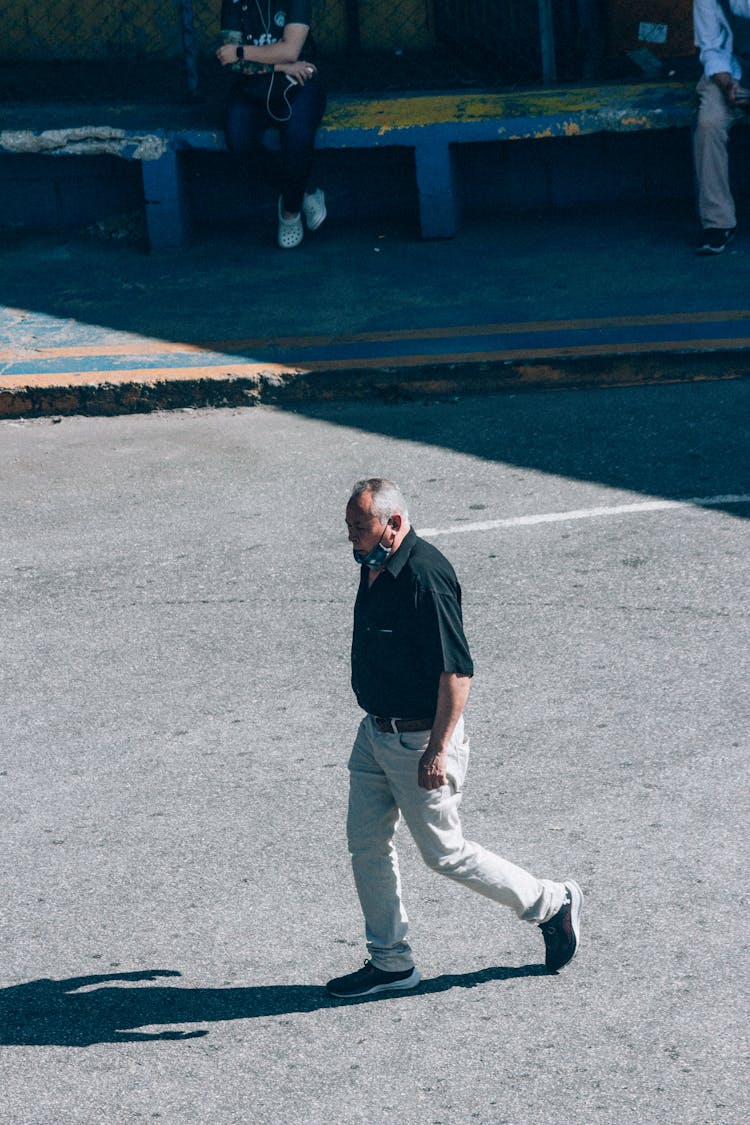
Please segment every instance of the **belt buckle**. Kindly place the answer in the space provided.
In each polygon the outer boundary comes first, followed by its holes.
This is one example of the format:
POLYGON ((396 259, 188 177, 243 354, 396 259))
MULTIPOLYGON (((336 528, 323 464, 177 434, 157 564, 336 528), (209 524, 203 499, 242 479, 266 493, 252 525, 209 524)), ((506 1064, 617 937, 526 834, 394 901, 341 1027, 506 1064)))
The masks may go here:
POLYGON ((397 724, 399 720, 395 718, 382 716, 374 716, 376 724, 383 734, 384 733, 389 732, 395 734, 400 733, 397 724))

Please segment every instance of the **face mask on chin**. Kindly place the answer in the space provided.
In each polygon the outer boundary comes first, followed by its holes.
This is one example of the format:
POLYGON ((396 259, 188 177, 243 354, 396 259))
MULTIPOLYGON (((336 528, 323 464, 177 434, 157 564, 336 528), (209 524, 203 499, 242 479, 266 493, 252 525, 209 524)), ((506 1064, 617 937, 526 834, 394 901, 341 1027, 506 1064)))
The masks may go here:
POLYGON ((369 553, 353 550, 353 556, 356 563, 361 566, 365 566, 371 569, 377 569, 385 564, 392 553, 393 547, 383 545, 382 538, 369 553))
POLYGON ((353 555, 355 561, 358 565, 365 566, 371 569, 376 569, 384 565, 392 552, 392 548, 379 544, 368 554, 354 550, 353 555))

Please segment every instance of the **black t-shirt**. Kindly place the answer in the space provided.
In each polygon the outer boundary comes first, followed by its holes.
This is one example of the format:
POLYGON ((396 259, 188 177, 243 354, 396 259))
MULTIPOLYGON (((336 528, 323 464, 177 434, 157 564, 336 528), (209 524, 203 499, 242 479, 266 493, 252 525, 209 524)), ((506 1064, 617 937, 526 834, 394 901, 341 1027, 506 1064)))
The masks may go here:
MULTIPOLYGON (((221 13, 221 30, 224 41, 244 45, 264 46, 282 40, 286 24, 303 24, 310 27, 312 0, 222 0, 221 13)), ((247 73, 267 73, 273 69, 269 65, 245 62, 235 64, 231 69, 247 73)), ((312 37, 309 33, 303 49, 303 57, 309 60, 314 57, 314 46, 312 37)))
POLYGON ((377 579, 368 586, 369 571, 363 566, 355 605, 352 647, 352 686, 360 706, 370 714, 393 718, 434 718, 436 707, 440 676, 444 672, 473 676, 473 665, 463 628, 461 605, 461 589, 452 566, 439 550, 410 530, 377 579))

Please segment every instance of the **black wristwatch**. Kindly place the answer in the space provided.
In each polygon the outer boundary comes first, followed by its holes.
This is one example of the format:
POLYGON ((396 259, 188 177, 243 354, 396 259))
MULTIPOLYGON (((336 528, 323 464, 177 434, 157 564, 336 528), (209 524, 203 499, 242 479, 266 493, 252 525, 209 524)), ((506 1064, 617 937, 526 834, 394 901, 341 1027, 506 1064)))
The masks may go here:
POLYGON ((238 61, 243 60, 244 58, 244 46, 240 44, 236 46, 236 56, 238 61))

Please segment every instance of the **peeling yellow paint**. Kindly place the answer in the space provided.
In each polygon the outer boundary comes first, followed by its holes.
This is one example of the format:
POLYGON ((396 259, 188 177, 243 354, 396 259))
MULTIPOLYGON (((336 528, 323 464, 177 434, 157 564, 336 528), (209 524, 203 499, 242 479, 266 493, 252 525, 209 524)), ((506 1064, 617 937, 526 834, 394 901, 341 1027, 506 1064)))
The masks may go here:
MULTIPOLYGON (((665 108, 690 114, 695 101, 692 83, 672 83, 599 86, 572 89, 527 90, 499 93, 418 95, 338 100, 331 98, 322 129, 360 128, 373 130, 382 136, 394 130, 427 126, 527 119, 560 119, 564 135, 576 135, 602 127, 603 121, 612 129, 643 129, 667 123, 665 108)), ((545 129, 531 132, 518 131, 517 136, 547 136, 552 134, 545 129)))

